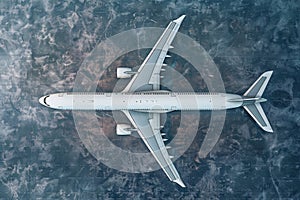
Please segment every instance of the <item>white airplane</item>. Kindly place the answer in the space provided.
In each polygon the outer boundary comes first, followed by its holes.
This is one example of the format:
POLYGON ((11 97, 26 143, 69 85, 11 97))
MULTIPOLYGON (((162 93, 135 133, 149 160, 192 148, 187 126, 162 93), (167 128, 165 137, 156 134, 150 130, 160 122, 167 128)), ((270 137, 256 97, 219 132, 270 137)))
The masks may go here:
POLYGON ((164 62, 169 48, 172 48, 171 44, 185 16, 183 15, 177 19, 171 21, 150 52, 139 68, 136 72, 131 71, 131 68, 117 68, 117 78, 132 78, 124 90, 118 93, 59 93, 47 95, 40 98, 39 102, 43 105, 50 108, 66 110, 118 110, 123 112, 130 121, 132 125, 122 124, 118 124, 116 128, 117 135, 130 135, 132 131, 137 131, 151 153, 170 180, 178 184, 182 187, 186 187, 172 162, 162 137, 160 119, 160 114, 170 112, 177 110, 218 110, 235 108, 243 106, 262 129, 269 132, 273 132, 269 122, 260 104, 267 100, 261 97, 272 75, 272 71, 264 72, 258 79, 246 92, 243 96, 234 94, 220 93, 204 93, 182 92, 176 92, 160 90, 160 72, 165 65, 164 62))

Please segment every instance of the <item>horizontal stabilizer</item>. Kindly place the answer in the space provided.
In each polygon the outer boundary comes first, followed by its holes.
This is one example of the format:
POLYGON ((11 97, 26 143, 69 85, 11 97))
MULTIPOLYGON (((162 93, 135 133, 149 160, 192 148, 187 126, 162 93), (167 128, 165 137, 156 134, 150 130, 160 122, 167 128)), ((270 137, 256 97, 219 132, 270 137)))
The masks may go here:
POLYGON ((243 96, 252 97, 261 97, 270 79, 273 72, 274 71, 268 71, 264 73, 254 82, 254 83, 245 93, 243 96))
POLYGON ((264 73, 252 84, 252 85, 245 93, 243 98, 244 102, 243 106, 245 110, 246 110, 262 129, 268 132, 273 132, 272 128, 262 108, 260 103, 267 101, 265 100, 267 99, 261 98, 270 79, 272 75, 273 71, 268 71, 264 73), (253 101, 253 104, 249 102, 253 101))
POLYGON ((273 132, 272 128, 262 108, 260 103, 254 103, 256 104, 252 104, 244 106, 245 109, 257 123, 262 129, 268 132, 273 132))

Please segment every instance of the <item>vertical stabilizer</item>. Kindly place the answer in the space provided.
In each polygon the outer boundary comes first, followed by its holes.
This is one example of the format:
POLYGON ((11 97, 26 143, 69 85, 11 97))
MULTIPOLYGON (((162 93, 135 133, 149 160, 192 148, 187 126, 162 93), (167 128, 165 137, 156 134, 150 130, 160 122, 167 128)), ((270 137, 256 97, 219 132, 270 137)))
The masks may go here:
MULTIPOLYGON (((244 108, 251 116, 262 129, 268 132, 273 132, 272 128, 260 104, 263 101, 255 100, 252 104, 248 104, 243 106, 244 108)), ((243 96, 247 98, 261 98, 266 87, 270 79, 273 72, 274 71, 267 71, 258 78, 254 83, 246 92, 243 96)))

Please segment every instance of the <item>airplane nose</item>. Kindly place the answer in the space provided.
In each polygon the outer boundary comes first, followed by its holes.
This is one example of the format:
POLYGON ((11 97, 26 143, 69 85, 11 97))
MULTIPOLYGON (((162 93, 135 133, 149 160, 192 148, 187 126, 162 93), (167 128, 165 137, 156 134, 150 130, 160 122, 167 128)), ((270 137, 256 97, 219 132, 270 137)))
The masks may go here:
POLYGON ((48 107, 49 106, 46 101, 46 98, 50 96, 48 95, 46 96, 42 96, 44 97, 39 98, 39 103, 43 105, 48 107))
POLYGON ((44 105, 43 101, 44 97, 40 97, 42 98, 39 98, 39 103, 43 105, 44 105))

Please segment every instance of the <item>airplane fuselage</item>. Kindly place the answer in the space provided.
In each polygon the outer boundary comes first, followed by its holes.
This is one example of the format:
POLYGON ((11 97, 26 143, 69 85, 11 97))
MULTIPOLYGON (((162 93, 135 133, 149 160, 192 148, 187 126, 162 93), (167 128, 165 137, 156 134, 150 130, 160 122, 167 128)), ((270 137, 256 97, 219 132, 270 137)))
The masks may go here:
POLYGON ((84 92, 78 93, 58 93, 45 96, 39 99, 43 105, 56 109, 71 110, 134 110, 142 112, 158 112, 162 113, 177 110, 221 110, 234 108, 242 106, 243 102, 241 95, 222 93, 204 93, 184 92, 148 91, 147 92, 125 93, 88 93, 84 92))

